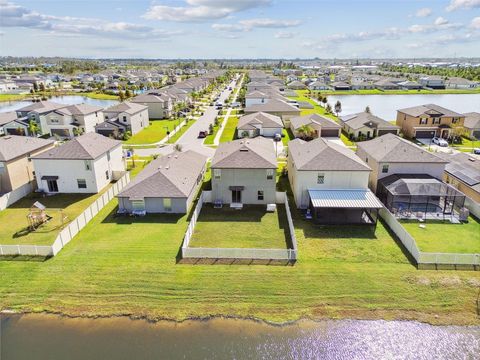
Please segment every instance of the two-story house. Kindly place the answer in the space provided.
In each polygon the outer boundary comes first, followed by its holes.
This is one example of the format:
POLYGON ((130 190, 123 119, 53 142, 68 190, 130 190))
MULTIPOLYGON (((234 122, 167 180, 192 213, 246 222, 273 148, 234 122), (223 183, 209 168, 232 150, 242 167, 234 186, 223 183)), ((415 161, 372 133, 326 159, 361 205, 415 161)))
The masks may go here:
POLYGON ((453 135, 453 128, 463 128, 465 115, 442 107, 434 104, 428 104, 397 110, 396 124, 400 127, 402 132, 406 137, 413 138, 429 138, 436 137, 448 138, 453 135))
POLYGON ((298 139, 289 142, 287 163, 288 175, 289 180, 297 208, 307 209, 316 223, 325 224, 359 224, 376 225, 378 209, 383 206, 368 187, 368 181, 371 170, 354 152, 345 147, 322 138, 318 138, 309 142, 298 139))
POLYGON ((47 116, 54 111, 67 107, 68 106, 64 104, 60 104, 48 101, 42 101, 36 102, 16 110, 18 118, 22 120, 23 123, 27 124, 32 121, 36 123, 38 130, 37 135, 50 134, 49 127, 47 120, 47 116))
POLYGON ((148 107, 148 114, 150 119, 160 119, 169 118, 172 116, 173 106, 172 98, 166 95, 159 92, 157 93, 150 92, 150 93, 138 95, 131 99, 130 102, 141 104, 148 107))
POLYGON ((277 160, 273 142, 262 137, 250 139, 242 139, 220 144, 216 151, 211 163, 212 179, 212 200, 217 203, 230 204, 234 206, 241 206, 241 204, 271 204, 276 202, 276 178, 277 160))
POLYGON ((33 183, 35 179, 34 170, 32 163, 29 158, 54 147, 54 141, 42 139, 34 137, 7 135, 0 138, 0 194, 7 193, 31 182, 33 190, 33 183))
POLYGON ((137 133, 149 126, 149 120, 148 107, 141 104, 130 102, 123 102, 103 110, 105 121, 99 124, 95 128, 96 132, 105 136, 113 135, 118 138, 127 131, 130 131, 132 135, 137 133))
POLYGON ((117 180, 125 172, 125 167, 121 142, 95 133, 90 132, 72 139, 57 147, 48 150, 40 154, 31 157, 39 190, 49 193, 97 193, 103 189, 113 180, 117 180))

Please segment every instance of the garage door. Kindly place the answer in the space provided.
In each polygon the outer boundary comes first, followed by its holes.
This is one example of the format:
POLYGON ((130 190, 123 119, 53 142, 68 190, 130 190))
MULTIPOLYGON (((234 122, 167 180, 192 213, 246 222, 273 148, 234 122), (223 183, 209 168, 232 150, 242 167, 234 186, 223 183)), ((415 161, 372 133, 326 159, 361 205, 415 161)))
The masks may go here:
POLYGON ((321 137, 338 137, 339 131, 335 129, 322 129, 321 132, 321 137))
POLYGON ((25 130, 22 128, 16 128, 18 129, 10 128, 6 128, 4 129, 7 135, 25 135, 25 130))
POLYGON ((436 133, 432 130, 428 130, 430 131, 416 131, 416 133, 415 137, 418 138, 427 138, 431 139, 434 135, 436 133), (433 136, 432 134, 433 131, 433 136))
POLYGON ((56 135, 60 137, 70 137, 70 134, 68 129, 51 129, 51 133, 53 136, 56 135))
POLYGON ((474 130, 473 135, 476 139, 480 139, 480 131, 475 131, 474 130))
POLYGON ((397 134, 397 130, 379 130, 378 132, 378 136, 379 136, 390 133, 393 134, 397 134))

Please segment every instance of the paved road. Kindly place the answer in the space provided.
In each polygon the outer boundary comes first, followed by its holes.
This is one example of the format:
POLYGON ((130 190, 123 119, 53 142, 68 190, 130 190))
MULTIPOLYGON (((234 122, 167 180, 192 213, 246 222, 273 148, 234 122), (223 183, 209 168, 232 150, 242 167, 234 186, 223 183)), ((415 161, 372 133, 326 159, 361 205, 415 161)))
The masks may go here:
MULTIPOLYGON (((194 150, 209 157, 213 156, 215 149, 203 145, 204 139, 198 138, 199 131, 208 131, 209 125, 214 123, 215 117, 218 115, 219 111, 212 106, 208 106, 205 110, 203 115, 197 119, 193 125, 177 140, 176 144, 180 144, 182 146, 182 150, 194 150)), ((160 148, 148 149, 139 149, 135 151, 136 154, 142 156, 149 156, 155 154, 167 155, 173 151, 174 145, 168 145, 160 148)), ((218 102, 224 102, 230 95, 232 91, 228 90, 228 88, 221 91, 218 102)), ((228 86, 234 89, 235 85, 235 81, 232 81, 228 86)))

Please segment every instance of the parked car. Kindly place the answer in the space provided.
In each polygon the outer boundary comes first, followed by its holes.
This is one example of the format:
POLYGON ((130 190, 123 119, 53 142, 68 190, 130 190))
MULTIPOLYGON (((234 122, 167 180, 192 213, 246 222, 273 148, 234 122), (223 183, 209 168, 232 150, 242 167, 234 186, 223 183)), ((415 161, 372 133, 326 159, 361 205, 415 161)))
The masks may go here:
POLYGON ((476 148, 473 150, 474 154, 480 155, 480 148, 476 148))
POLYGON ((208 135, 208 131, 200 131, 198 135, 198 138, 206 138, 208 135))
POLYGON ((274 136, 274 141, 278 142, 282 140, 282 135, 278 133, 277 132, 274 136))
POLYGON ((448 142, 445 140, 441 138, 437 137, 433 137, 432 140, 433 143, 439 146, 444 147, 448 147, 448 142))

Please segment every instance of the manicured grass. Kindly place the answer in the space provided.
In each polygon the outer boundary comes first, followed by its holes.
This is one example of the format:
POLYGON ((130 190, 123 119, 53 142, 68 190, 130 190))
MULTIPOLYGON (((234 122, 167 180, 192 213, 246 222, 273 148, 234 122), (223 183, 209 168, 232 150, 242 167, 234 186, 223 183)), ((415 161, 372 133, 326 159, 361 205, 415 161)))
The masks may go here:
POLYGON ((314 319, 328 318, 360 318, 413 319, 438 323, 479 324, 475 306, 480 278, 479 272, 445 271, 420 271, 410 264, 383 224, 379 223, 375 236, 362 227, 316 227, 293 211, 300 256, 294 266, 201 265, 175 264, 187 224, 186 216, 160 215, 137 218, 115 217, 116 203, 113 199, 57 256, 44 262, 12 261, 0 261, 0 308, 38 312, 47 311, 78 316, 106 316, 125 315, 155 319, 166 318, 180 320, 190 317, 205 317, 218 315, 262 318, 276 323, 306 317, 314 319))
POLYGON ((24 99, 31 96, 30 94, 0 94, 0 102, 5 101, 16 101, 24 99))
POLYGON ((180 131, 176 132, 173 136, 171 136, 168 142, 168 143, 172 144, 178 141, 181 136, 188 130, 190 126, 192 126, 195 121, 195 120, 190 119, 185 125, 180 128, 180 131))
POLYGON ((377 89, 365 90, 356 90, 334 91, 332 90, 312 91, 312 93, 320 93, 323 95, 405 95, 428 94, 475 94, 480 92, 479 88, 471 90, 465 89, 459 89, 419 90, 385 90, 385 91, 377 89))
POLYGON ((64 226, 73 220, 111 186, 109 186, 99 194, 60 194, 44 197, 38 194, 31 194, 15 203, 8 208, 0 212, 0 244, 39 245, 51 245, 62 228, 62 216, 64 226), (29 214, 30 208, 36 200, 47 207, 46 214, 52 218, 49 221, 41 225, 34 231, 30 231, 27 216, 29 214))
POLYGON ((420 229, 418 221, 401 221, 404 227, 415 239, 420 250, 426 252, 457 253, 480 253, 480 222, 471 216, 468 223, 464 224, 451 224, 450 222, 428 221, 424 223, 425 227, 420 229))
POLYGON ((119 100, 119 98, 117 95, 113 95, 96 92, 83 92, 81 93, 75 93, 75 94, 88 97, 93 99, 106 100, 119 100))
POLYGON ((230 116, 227 121, 224 128, 223 132, 220 138, 220 142, 226 142, 234 140, 236 137, 236 129, 238 122, 238 117, 234 116, 230 116))
POLYGON ((221 248, 253 248, 286 249, 289 235, 288 226, 284 205, 278 205, 277 210, 273 213, 266 213, 266 205, 245 205, 242 210, 233 209, 226 205, 220 209, 214 209, 212 204, 205 204, 202 208, 200 215, 198 219, 190 245, 192 247, 221 248))
POLYGON ((159 141, 163 139, 167 134, 167 128, 171 133, 180 122, 177 120, 171 120, 167 119, 165 120, 150 120, 150 125, 146 128, 134 135, 128 140, 123 143, 126 144, 151 144, 159 141))
POLYGON ((205 145, 212 145, 220 127, 215 125, 213 127, 213 133, 208 135, 205 139, 204 142, 205 145))
POLYGON ((473 149, 471 148, 476 148, 480 147, 480 140, 472 140, 465 137, 461 137, 462 142, 460 143, 462 144, 453 144, 450 146, 456 147, 467 148, 463 150, 466 150, 470 151, 473 149))
POLYGON ((347 135, 342 131, 341 134, 341 139, 344 144, 348 146, 355 146, 355 142, 349 139, 347 135))
POLYGON ((307 96, 308 91, 306 90, 296 90, 296 92, 298 96, 292 98, 297 100, 298 101, 304 101, 309 103, 313 105, 315 107, 312 109, 302 109, 301 112, 301 116, 310 114, 315 113, 329 118, 337 122, 339 122, 338 121, 337 117, 333 114, 328 114, 323 107, 317 104, 317 103, 307 96))
POLYGON ((282 129, 282 134, 284 135, 282 138, 282 142, 284 146, 288 146, 288 142, 295 139, 295 138, 290 128, 286 129, 284 129, 286 128, 282 129))

